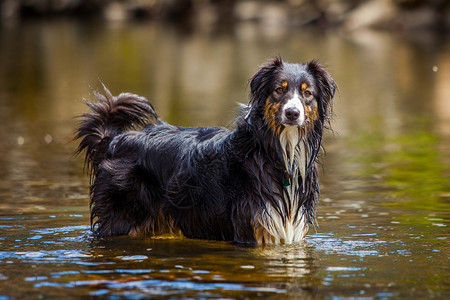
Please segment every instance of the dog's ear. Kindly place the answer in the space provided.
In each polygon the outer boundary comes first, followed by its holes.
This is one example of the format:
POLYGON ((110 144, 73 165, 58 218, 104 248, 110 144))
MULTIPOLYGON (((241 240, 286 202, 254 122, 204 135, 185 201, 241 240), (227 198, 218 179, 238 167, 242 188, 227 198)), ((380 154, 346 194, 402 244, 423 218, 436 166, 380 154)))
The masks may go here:
POLYGON ((263 96, 264 100, 268 96, 269 90, 277 69, 283 66, 283 62, 280 57, 276 57, 271 59, 264 63, 256 73, 250 80, 250 87, 251 103, 263 96))
POLYGON ((315 60, 309 62, 306 67, 308 72, 314 77, 318 88, 320 97, 319 102, 319 107, 322 115, 324 119, 328 119, 328 115, 332 112, 332 107, 331 102, 334 96, 337 86, 334 80, 326 69, 319 63, 315 60))

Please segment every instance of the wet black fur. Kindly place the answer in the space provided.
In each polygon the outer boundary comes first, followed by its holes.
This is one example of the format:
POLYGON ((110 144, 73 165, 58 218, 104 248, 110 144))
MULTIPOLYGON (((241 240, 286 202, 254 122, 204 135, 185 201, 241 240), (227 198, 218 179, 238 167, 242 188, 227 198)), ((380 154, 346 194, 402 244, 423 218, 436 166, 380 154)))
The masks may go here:
MULTIPOLYGON (((250 103, 237 120, 237 127, 233 131, 223 128, 187 128, 170 125, 160 120, 152 106, 144 97, 126 93, 113 97, 105 87, 105 94, 95 93, 98 102, 88 104, 92 111, 82 116, 75 138, 81 139, 78 152, 86 152, 86 161, 92 173, 90 192, 91 198, 91 221, 93 233, 100 236, 111 236, 124 235, 136 232, 148 235, 156 235, 169 230, 180 230, 185 237, 252 243, 256 242, 253 221, 256 215, 262 213, 270 204, 285 221, 290 212, 291 206, 285 203, 281 205, 273 200, 284 188, 285 168, 278 138, 264 121, 264 102, 274 88, 273 83, 283 69, 283 62, 277 58, 264 64, 250 81, 250 103), (141 131, 131 130, 140 125, 146 125, 141 131)), ((299 66, 314 78, 320 115, 307 139, 315 151, 307 170, 306 188, 299 192, 309 222, 313 221, 319 193, 316 165, 321 144, 322 133, 331 111, 331 102, 336 86, 329 74, 320 64, 314 61, 299 66)))

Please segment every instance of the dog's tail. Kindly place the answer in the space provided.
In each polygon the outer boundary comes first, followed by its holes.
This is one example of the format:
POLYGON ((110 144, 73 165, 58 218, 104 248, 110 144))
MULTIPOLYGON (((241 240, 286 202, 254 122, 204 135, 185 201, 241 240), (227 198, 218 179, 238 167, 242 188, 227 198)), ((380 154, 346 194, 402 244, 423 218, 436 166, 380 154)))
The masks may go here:
POLYGON ((77 155, 85 150, 85 162, 91 173, 95 175, 99 164, 105 157, 107 150, 112 138, 116 135, 128 129, 138 126, 142 126, 152 121, 159 121, 159 118, 155 110, 146 98, 134 94, 124 93, 114 97, 109 90, 103 85, 104 93, 96 91, 93 92, 98 101, 96 102, 86 102, 92 112, 81 115, 79 125, 75 133, 75 140, 81 139, 80 143, 76 151, 77 155))

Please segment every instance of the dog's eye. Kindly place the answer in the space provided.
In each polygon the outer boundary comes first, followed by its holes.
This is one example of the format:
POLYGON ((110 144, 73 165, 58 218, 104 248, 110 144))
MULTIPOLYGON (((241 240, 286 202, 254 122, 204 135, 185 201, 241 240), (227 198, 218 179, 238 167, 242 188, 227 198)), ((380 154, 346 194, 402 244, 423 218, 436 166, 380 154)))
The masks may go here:
POLYGON ((279 94, 283 93, 283 88, 282 87, 278 87, 278 89, 277 87, 275 91, 279 94))
POLYGON ((309 90, 305 90, 304 93, 305 96, 308 97, 312 95, 312 94, 309 90))

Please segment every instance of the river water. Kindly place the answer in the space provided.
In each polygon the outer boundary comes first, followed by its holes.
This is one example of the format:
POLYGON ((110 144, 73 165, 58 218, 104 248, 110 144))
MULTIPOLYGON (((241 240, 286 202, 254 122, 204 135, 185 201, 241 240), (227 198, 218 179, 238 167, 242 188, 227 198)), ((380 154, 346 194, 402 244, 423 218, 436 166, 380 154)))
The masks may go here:
POLYGON ((223 33, 206 30, 183 30, 166 25, 148 23, 110 24, 63 21, 37 21, 14 24, 3 24, 0 31, 0 299, 20 299, 78 297, 121 298, 248 298, 257 297, 315 299, 329 298, 396 299, 428 298, 447 299, 450 295, 450 230, 450 40, 420 32, 412 36, 375 32, 343 34, 304 30, 288 31, 282 28, 260 28, 246 24, 238 25, 233 32, 223 33), (165 120, 181 126, 230 126, 238 103, 247 101, 247 81, 265 59, 278 54, 288 61, 301 62, 317 58, 326 65, 340 87, 334 105, 336 115, 332 124, 334 132, 327 135, 324 141, 326 152, 321 177, 321 200, 317 213, 319 226, 310 229, 303 243, 292 245, 241 247, 230 243, 171 237, 144 239, 125 237, 98 239, 92 237, 89 225, 88 179, 83 170, 83 158, 71 156, 77 145, 72 140, 77 115, 86 111, 82 98, 91 99, 91 90, 101 87, 100 79, 115 93, 127 91, 147 96, 165 120))

